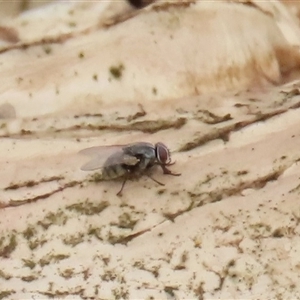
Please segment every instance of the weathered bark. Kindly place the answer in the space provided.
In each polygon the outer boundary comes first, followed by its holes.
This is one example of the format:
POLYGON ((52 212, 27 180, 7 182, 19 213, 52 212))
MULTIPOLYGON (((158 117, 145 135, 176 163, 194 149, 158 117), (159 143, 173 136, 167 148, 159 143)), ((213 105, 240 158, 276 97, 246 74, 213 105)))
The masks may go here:
POLYGON ((155 3, 135 12, 128 4, 86 3, 54 4, 7 21, 1 25, 18 33, 18 40, 7 39, 1 44, 0 129, 0 299, 18 299, 26 297, 77 297, 81 299, 187 299, 298 298, 299 292, 299 189, 300 129, 299 108, 300 104, 298 72, 299 62, 299 30, 297 21, 279 1, 268 5, 253 1, 249 5, 224 1, 220 4, 205 2, 155 3), (163 142, 170 147, 175 164, 169 168, 183 174, 179 177, 163 175, 159 169, 153 170, 153 178, 166 183, 163 188, 145 176, 126 185, 122 197, 116 196, 121 181, 101 181, 98 172, 84 173, 79 169, 88 159, 78 154, 81 149, 96 145, 122 144, 136 141, 163 142), (28 31, 21 26, 25 19, 28 23, 28 31))

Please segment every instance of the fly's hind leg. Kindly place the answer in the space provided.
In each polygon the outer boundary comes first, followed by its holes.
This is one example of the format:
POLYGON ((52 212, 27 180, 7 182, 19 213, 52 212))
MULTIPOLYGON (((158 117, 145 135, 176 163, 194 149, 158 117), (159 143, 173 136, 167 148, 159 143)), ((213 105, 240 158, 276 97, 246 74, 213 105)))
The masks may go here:
POLYGON ((119 191, 116 195, 118 196, 122 196, 122 192, 125 185, 127 181, 127 178, 125 178, 122 183, 121 189, 119 191))

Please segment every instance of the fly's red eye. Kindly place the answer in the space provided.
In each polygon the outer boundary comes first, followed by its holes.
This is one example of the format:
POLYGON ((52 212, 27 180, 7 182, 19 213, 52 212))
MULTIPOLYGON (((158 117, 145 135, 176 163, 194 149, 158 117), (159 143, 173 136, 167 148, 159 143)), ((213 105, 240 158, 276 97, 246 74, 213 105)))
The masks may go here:
POLYGON ((156 146, 156 153, 158 162, 164 164, 168 163, 170 160, 170 154, 168 149, 165 145, 161 143, 157 143, 156 146))

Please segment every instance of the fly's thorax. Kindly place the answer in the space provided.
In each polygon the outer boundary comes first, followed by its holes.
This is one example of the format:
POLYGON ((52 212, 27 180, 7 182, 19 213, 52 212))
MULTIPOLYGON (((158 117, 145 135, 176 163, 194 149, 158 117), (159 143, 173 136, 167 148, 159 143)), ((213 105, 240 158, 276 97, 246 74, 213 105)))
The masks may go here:
POLYGON ((156 159, 156 153, 155 148, 152 144, 148 143, 140 142, 142 143, 138 143, 130 145, 124 148, 123 149, 124 153, 135 157, 140 161, 137 165, 137 171, 139 170, 140 171, 144 170, 155 163, 156 159))
POLYGON ((140 171, 141 169, 141 171, 151 167, 154 165, 156 160, 154 156, 154 158, 150 158, 144 157, 142 158, 141 158, 139 163, 138 166, 140 171))
POLYGON ((143 157, 151 159, 151 158, 155 158, 156 154, 155 152, 155 148, 152 144, 148 143, 135 143, 137 144, 130 145, 124 148, 123 149, 124 153, 137 157, 143 157))

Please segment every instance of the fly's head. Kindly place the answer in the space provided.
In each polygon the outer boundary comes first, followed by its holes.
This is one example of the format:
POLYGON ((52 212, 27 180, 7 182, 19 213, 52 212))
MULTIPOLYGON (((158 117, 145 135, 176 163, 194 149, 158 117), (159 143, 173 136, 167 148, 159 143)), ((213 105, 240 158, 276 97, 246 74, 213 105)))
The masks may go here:
POLYGON ((170 165, 171 163, 171 157, 170 152, 166 145, 160 142, 155 144, 155 151, 157 160, 160 165, 170 165))

